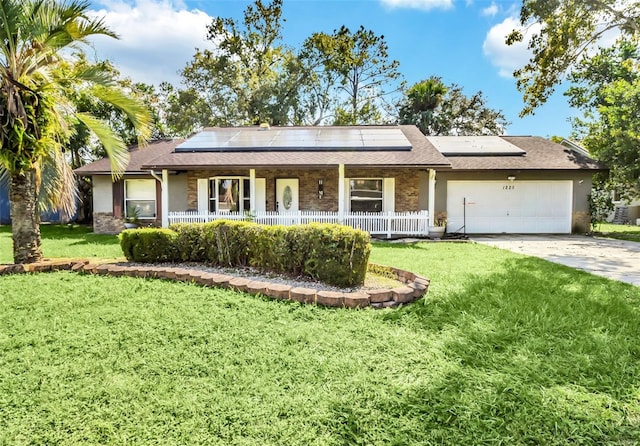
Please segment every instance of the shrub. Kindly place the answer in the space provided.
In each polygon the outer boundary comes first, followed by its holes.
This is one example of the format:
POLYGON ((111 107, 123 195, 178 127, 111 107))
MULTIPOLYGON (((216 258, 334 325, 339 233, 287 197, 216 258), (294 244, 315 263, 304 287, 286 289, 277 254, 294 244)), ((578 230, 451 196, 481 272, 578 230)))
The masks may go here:
POLYGON ((220 266, 250 266, 267 271, 307 276, 326 283, 345 287, 359 285, 364 282, 371 247, 368 233, 348 227, 328 224, 317 224, 290 226, 266 226, 248 222, 218 220, 205 224, 186 224, 172 225, 170 229, 144 229, 124 231, 121 235, 121 246, 128 260, 143 262, 180 261, 208 262, 220 266))
POLYGON ((267 270, 279 273, 295 273, 292 267, 289 242, 286 236, 288 229, 283 226, 252 225, 247 228, 248 251, 250 256, 249 261, 250 266, 267 270))
POLYGON ((173 261, 180 261, 179 254, 177 247, 177 241, 178 233, 169 229, 147 228, 141 229, 131 229, 123 231, 119 236, 121 248, 127 260, 137 262, 151 263, 173 261))
POLYGON ((188 224, 184 223, 170 225, 170 229, 177 233, 176 242, 176 247, 179 257, 182 261, 193 262, 204 262, 208 260, 207 255, 207 246, 204 240, 205 228, 205 224, 201 223, 188 224))
POLYGON ((369 255, 371 248, 368 233, 344 226, 329 224, 310 224, 303 228, 301 238, 304 245, 297 248, 306 250, 302 273, 318 280, 340 286, 352 286, 364 283, 369 255))
POLYGON ((205 224, 205 232, 204 239, 211 244, 207 249, 207 259, 214 264, 224 266, 246 266, 248 263, 248 242, 246 229, 253 224, 249 222, 222 220, 218 220, 205 224))

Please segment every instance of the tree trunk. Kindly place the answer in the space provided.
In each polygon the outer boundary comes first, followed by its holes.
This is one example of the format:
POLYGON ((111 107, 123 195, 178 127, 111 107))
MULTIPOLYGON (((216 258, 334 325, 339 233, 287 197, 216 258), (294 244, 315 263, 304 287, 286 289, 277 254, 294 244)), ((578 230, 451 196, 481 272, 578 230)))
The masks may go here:
POLYGON ((40 218, 37 206, 37 196, 36 173, 34 169, 30 169, 23 174, 12 174, 10 181, 10 191, 9 195, 11 212, 14 263, 32 263, 42 260, 40 229, 40 218))

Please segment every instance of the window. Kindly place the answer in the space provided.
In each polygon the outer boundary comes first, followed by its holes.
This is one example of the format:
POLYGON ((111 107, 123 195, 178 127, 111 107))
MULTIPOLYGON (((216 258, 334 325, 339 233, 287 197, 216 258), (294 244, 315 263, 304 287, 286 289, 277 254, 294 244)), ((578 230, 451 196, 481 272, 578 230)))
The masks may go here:
POLYGON ((239 177, 233 178, 234 177, 227 178, 220 177, 210 179, 209 184, 209 212, 241 212, 250 210, 250 182, 248 178, 239 177))
POLYGON ((350 208, 352 212, 382 212, 383 208, 383 179, 361 179, 357 178, 349 180, 350 186, 350 208))
POLYGON ((132 180, 125 180, 125 191, 124 195, 125 205, 125 217, 135 217, 143 219, 156 219, 156 181, 152 179, 134 179, 132 180))

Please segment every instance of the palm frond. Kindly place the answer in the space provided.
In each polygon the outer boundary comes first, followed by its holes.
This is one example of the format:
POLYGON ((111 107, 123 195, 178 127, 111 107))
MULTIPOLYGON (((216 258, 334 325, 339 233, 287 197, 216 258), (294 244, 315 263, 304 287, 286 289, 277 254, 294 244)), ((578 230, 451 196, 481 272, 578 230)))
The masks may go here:
POLYGON ((142 102, 135 98, 127 96, 120 88, 111 88, 100 86, 95 86, 92 90, 93 94, 98 98, 116 107, 126 114, 136 130, 138 139, 138 145, 142 147, 146 145, 151 135, 152 130, 151 125, 152 120, 151 115, 148 109, 142 102))
POLYGON ((41 186, 38 197, 38 207, 41 212, 52 211, 58 211, 63 220, 73 216, 76 210, 78 197, 78 190, 75 176, 64 155, 61 151, 49 151, 42 159, 40 164, 41 186))
POLYGON ((13 0, 0 0, 0 41, 4 43, 0 47, 0 51, 2 51, 5 59, 4 61, 8 67, 15 61, 11 58, 18 53, 19 49, 20 24, 23 23, 23 14, 24 10, 20 3, 13 0))
POLYGON ((118 36, 106 26, 103 19, 92 19, 88 17, 87 11, 90 6, 89 1, 71 1, 69 2, 48 2, 38 9, 38 14, 34 16, 34 20, 48 35, 43 42, 44 46, 56 49, 61 49, 66 47, 73 43, 78 42, 86 43, 88 37, 95 35, 104 35, 116 38, 118 36))
POLYGON ((121 178, 129 162, 129 153, 125 144, 122 140, 109 126, 106 122, 96 118, 90 114, 84 113, 76 113, 77 119, 83 123, 98 139, 102 143, 109 158, 112 172, 112 176, 114 180, 121 178))
POLYGON ((73 73, 75 79, 92 83, 98 85, 109 87, 116 85, 112 73, 104 69, 104 67, 100 65, 90 65, 81 67, 73 73))

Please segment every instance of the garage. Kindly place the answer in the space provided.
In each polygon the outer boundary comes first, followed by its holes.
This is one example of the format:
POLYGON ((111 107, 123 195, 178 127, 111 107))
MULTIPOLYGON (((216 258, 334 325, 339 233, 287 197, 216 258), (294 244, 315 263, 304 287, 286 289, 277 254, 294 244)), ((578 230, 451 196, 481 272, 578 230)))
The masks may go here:
POLYGON ((544 181, 447 181, 447 232, 484 233, 571 233, 573 185, 572 180, 544 181))

